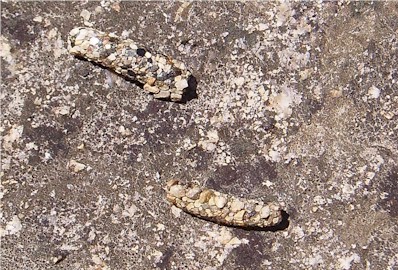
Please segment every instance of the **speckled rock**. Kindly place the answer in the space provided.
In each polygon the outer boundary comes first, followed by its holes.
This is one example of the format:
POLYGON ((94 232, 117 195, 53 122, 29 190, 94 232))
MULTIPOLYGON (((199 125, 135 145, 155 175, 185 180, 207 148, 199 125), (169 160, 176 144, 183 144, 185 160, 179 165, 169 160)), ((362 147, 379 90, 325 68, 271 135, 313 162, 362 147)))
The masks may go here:
MULTIPOLYGON (((1 114, 0 259, 1 269, 97 269, 202 269, 206 270, 243 269, 281 270, 290 269, 382 270, 398 268, 398 72, 398 9, 395 1, 228 1, 214 2, 191 1, 2 1, 0 46, 1 68, 1 114), (176 68, 190 70, 197 80, 196 96, 185 90, 182 99, 187 102, 169 102, 154 98, 155 93, 167 98, 170 92, 149 88, 156 85, 155 75, 138 85, 98 65, 77 59, 68 50, 69 31, 77 26, 113 33, 122 40, 129 39, 149 49, 151 58, 159 52, 185 64, 176 68), (251 229, 224 226, 188 215, 167 201, 163 188, 171 178, 195 182, 202 187, 243 198, 285 203, 283 221, 273 228, 251 229)), ((224 211, 226 202, 217 196, 209 196, 208 203, 224 211)), ((227 219, 245 218, 242 209, 227 219)), ((198 200, 196 191, 188 194, 191 199, 198 200)), ((116 61, 116 55, 109 54, 110 60, 116 61)))

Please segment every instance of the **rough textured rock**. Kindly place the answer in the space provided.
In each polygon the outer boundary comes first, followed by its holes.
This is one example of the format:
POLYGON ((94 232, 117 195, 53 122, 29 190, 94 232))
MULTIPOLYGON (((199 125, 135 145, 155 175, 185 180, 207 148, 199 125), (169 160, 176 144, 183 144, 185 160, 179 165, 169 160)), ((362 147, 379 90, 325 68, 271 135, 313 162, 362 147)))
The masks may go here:
POLYGON ((2 154, 0 231, 2 269, 377 269, 394 269, 398 267, 398 85, 398 22, 398 8, 396 2, 306 2, 302 3, 252 2, 118 2, 106 0, 99 2, 2 2, 1 57, 1 115, 2 154), (67 38, 71 29, 82 25, 129 38, 183 62, 198 80, 196 92, 184 104, 155 100, 137 86, 102 68, 74 58, 67 52, 67 38), (222 226, 190 216, 167 202, 163 188, 169 178, 187 179, 219 191, 241 197, 285 202, 289 221, 285 229, 273 231, 244 230, 222 226))

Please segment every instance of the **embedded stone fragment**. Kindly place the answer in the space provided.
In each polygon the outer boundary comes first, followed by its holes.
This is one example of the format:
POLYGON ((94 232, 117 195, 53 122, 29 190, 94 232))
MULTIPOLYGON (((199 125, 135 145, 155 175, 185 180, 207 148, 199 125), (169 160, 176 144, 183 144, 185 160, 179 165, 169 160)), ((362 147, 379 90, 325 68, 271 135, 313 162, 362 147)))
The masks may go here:
POLYGON ((68 163, 69 168, 70 168, 76 173, 81 171, 85 169, 86 167, 86 165, 82 163, 78 162, 74 160, 70 160, 69 165, 68 163))
POLYGON ((155 86, 152 86, 148 84, 145 84, 143 88, 144 88, 144 90, 150 93, 156 94, 159 93, 160 89, 155 86))
POLYGON ((170 92, 168 91, 160 91, 159 93, 155 94, 154 95, 155 98, 162 99, 166 99, 170 97, 170 92))
POLYGON ((170 189, 170 195, 171 195, 177 198, 182 198, 185 194, 185 190, 183 186, 179 185, 173 185, 170 189))
POLYGON ((175 87, 179 90, 182 90, 188 87, 188 81, 185 79, 181 79, 179 80, 175 83, 175 87))
POLYGON ((222 208, 224 207, 227 201, 225 197, 220 196, 216 196, 215 199, 215 203, 217 207, 221 209, 222 208))
POLYGON ((173 101, 178 101, 182 99, 182 95, 181 94, 173 93, 170 95, 170 99, 173 101))
POLYGON ((235 220, 242 221, 245 213, 247 211, 243 210, 241 210, 235 214, 234 217, 235 220))
POLYGON ((195 200, 199 198, 201 191, 202 190, 198 187, 194 187, 189 189, 188 188, 188 192, 187 190, 186 196, 191 199, 195 200))
POLYGON ((243 202, 238 199, 233 201, 232 200, 231 206, 231 210, 234 212, 236 212, 244 208, 245 205, 244 202, 243 202))
POLYGON ((156 80, 155 78, 151 77, 149 77, 146 81, 147 84, 152 86, 152 84, 153 86, 156 80))
POLYGON ((70 53, 74 55, 99 64, 119 74, 127 79, 136 81, 142 83, 146 92, 153 94, 154 97, 160 99, 167 99, 178 102, 182 100, 185 93, 189 86, 188 81, 193 76, 183 63, 172 58, 155 52, 150 52, 145 48, 137 44, 132 39, 127 39, 123 40, 114 34, 102 32, 94 29, 82 27, 78 27, 70 30, 69 37, 68 48, 70 53))
POLYGON ((199 196, 199 202, 203 204, 204 203, 208 202, 211 197, 213 194, 214 193, 210 190, 206 189, 202 191, 199 196))
POLYGON ((181 184, 178 180, 174 179, 169 181, 166 188, 167 198, 172 204, 186 212, 201 218, 215 222, 220 224, 244 227, 257 227, 262 228, 276 225, 282 221, 282 208, 280 204, 273 202, 266 203, 262 201, 249 199, 237 198, 229 194, 224 194, 217 191, 191 184, 181 184))
POLYGON ((271 212, 269 206, 267 206, 267 205, 263 207, 260 211, 260 217, 263 218, 268 218, 271 212))

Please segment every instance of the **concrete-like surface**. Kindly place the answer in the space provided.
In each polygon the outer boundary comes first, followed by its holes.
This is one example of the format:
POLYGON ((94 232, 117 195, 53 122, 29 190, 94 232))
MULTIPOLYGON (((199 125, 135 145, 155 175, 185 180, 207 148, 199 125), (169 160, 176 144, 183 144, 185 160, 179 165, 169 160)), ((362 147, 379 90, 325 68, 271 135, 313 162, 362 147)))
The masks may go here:
POLYGON ((323 3, 235 2, 103 2, 2 2, 1 19, 1 131, 2 137, 1 210, 1 269, 377 269, 398 269, 398 2, 327 2, 323 3), (84 25, 132 38, 150 48, 184 61, 197 78, 197 98, 181 104, 155 100, 138 87, 95 65, 73 58, 67 51, 67 34, 74 27, 84 25), (187 215, 166 203, 163 187, 171 176, 192 181, 239 196, 284 202, 289 216, 288 228, 276 231, 250 231, 222 226, 187 215))

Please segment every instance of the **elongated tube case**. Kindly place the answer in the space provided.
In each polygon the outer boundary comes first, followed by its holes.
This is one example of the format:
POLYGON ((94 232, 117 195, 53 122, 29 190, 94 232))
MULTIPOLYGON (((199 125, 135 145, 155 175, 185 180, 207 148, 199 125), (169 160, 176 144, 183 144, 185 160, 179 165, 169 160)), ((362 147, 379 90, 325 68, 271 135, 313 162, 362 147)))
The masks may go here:
POLYGON ((210 189, 197 186, 193 184, 182 184, 177 180, 172 180, 168 181, 166 189, 168 201, 186 212, 204 219, 213 221, 220 224, 243 227, 256 227, 263 228, 276 225, 282 221, 282 216, 281 207, 278 203, 272 202, 266 203, 256 200, 239 198, 210 189))
POLYGON ((187 69, 184 63, 158 53, 152 53, 129 38, 124 40, 113 34, 99 31, 94 29, 82 27, 71 29, 69 36, 69 52, 74 55, 99 64, 121 75, 127 79, 136 81, 142 84, 145 91, 154 95, 155 98, 164 99, 168 99, 172 101, 182 101, 185 90, 189 87, 188 83, 192 73, 187 69))

